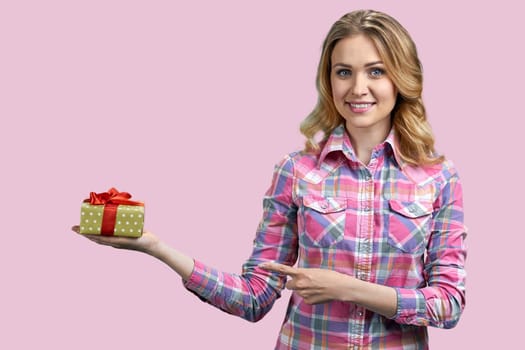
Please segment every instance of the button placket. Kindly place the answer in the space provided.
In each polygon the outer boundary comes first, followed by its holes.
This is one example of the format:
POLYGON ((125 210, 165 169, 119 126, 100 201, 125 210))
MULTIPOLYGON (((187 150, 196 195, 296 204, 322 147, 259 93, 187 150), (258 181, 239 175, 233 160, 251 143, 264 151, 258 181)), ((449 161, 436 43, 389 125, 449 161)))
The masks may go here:
MULTIPOLYGON (((359 203, 360 211, 360 228, 356 235, 358 239, 355 259, 354 272, 357 279, 364 281, 369 281, 371 275, 372 249, 372 245, 374 226, 374 191, 373 166, 372 170, 368 169, 361 169, 360 180, 360 199, 359 203)), ((353 311, 352 316, 352 343, 355 348, 359 348, 362 342, 365 326, 365 311, 363 307, 356 306, 353 311)))

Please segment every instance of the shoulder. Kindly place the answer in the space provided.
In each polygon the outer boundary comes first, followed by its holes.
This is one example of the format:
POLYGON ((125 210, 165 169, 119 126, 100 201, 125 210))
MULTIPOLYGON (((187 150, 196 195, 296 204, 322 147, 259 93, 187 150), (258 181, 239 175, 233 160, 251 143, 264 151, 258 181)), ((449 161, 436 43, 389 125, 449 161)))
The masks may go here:
POLYGON ((284 155, 276 165, 276 169, 285 169, 302 172, 307 169, 310 170, 314 168, 318 165, 319 159, 319 154, 315 153, 307 152, 303 150, 298 150, 284 155))
POLYGON ((424 185, 430 183, 441 185, 448 182, 452 179, 459 178, 459 175, 457 169, 451 160, 445 159, 445 160, 437 164, 417 166, 413 166, 407 165, 403 167, 403 171, 407 177, 417 184, 420 185, 424 185))

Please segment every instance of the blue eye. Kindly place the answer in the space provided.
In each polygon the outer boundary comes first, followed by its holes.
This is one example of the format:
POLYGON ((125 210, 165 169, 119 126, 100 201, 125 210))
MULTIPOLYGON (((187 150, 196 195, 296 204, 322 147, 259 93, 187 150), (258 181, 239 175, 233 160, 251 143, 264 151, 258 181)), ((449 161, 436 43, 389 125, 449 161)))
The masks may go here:
POLYGON ((347 69, 340 69, 336 71, 336 75, 343 78, 349 77, 351 75, 351 71, 347 69))
POLYGON ((383 69, 379 68, 374 68, 370 71, 370 75, 375 78, 378 78, 385 74, 385 71, 383 69))

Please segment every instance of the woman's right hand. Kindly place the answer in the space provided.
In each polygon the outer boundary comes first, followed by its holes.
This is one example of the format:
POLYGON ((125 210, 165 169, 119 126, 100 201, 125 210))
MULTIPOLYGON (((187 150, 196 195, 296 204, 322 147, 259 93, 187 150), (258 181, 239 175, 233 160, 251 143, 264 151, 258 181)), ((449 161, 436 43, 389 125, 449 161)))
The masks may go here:
MULTIPOLYGON (((120 249, 125 249, 138 251, 143 252, 148 254, 152 254, 157 247, 160 241, 157 236, 150 232, 144 231, 142 235, 136 238, 130 237, 106 236, 97 235, 91 234, 80 234, 90 240, 99 244, 109 246, 120 249)), ((79 233, 79 226, 73 226, 72 229, 74 232, 79 233)))
POLYGON ((79 226, 73 226, 72 230, 77 233, 96 243, 109 246, 120 249, 125 249, 139 251, 150 255, 160 260, 169 266, 185 280, 189 279, 194 267, 194 260, 163 243, 156 235, 148 231, 144 231, 142 235, 137 238, 113 236, 107 236, 83 234, 79 233, 79 226))

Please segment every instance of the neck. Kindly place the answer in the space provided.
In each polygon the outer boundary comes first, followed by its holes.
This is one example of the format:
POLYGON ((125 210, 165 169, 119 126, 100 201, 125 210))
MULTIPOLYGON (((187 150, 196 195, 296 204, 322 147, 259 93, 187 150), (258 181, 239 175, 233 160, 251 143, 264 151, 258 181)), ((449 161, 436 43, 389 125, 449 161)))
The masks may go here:
POLYGON ((382 143, 387 137, 390 131, 390 123, 387 128, 375 129, 373 130, 369 128, 352 128, 346 127, 351 142, 357 157, 364 165, 367 165, 370 161, 373 150, 376 146, 382 143))

